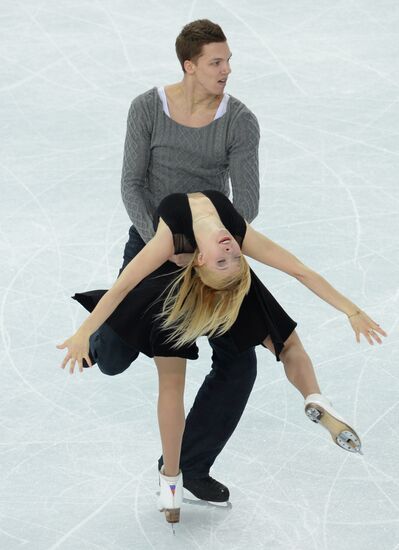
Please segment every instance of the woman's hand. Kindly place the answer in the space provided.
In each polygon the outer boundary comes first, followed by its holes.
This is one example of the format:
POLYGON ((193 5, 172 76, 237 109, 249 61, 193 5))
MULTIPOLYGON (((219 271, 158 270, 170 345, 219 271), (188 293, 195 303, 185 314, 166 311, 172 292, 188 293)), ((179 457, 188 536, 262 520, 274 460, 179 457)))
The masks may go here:
POLYGON ((180 254, 176 254, 167 259, 169 260, 169 261, 174 263, 179 267, 184 267, 189 264, 194 254, 190 253, 182 253, 180 254))
POLYGON ((369 344, 374 345, 373 339, 381 345, 382 341, 378 334, 379 334, 385 337, 387 336, 386 332, 363 311, 359 310, 359 311, 353 314, 348 316, 351 325, 356 335, 356 340, 359 344, 360 340, 360 336, 362 333, 369 343, 369 344))
POLYGON ((68 351, 61 365, 61 368, 65 368, 68 362, 70 363, 69 370, 72 375, 74 372, 76 362, 77 361, 80 372, 83 372, 83 359, 85 359, 88 365, 92 367, 89 355, 89 335, 85 332, 78 330, 75 334, 63 342, 63 343, 56 346, 59 349, 63 349, 68 348, 68 351))

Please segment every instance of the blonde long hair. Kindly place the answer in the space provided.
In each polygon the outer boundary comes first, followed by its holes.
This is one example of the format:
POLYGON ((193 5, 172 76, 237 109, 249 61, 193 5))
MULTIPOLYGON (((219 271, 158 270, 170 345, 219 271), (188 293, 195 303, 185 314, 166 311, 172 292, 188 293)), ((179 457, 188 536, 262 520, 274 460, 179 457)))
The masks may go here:
POLYGON ((163 309, 160 315, 163 320, 163 328, 171 330, 166 342, 173 342, 176 348, 192 342, 201 335, 214 336, 219 336, 229 330, 237 318, 241 304, 250 287, 251 281, 249 266, 244 256, 240 256, 239 270, 235 274, 222 277, 204 266, 197 266, 196 261, 198 253, 198 249, 189 264, 177 277, 171 285, 163 305, 163 309))

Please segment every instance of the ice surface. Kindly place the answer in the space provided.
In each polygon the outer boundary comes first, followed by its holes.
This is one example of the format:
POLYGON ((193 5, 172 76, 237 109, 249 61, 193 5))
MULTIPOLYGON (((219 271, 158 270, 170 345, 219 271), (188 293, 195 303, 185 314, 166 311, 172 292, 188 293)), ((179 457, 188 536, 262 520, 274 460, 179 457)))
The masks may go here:
MULTIPOLYGON (((315 1, 113 1, 35 0, 16 2, 4 0, 0 8, 1 267, 0 356, 0 549, 121 550, 125 549, 290 550, 399 550, 399 376, 398 371, 399 169, 399 4, 393 0, 315 1), (266 350, 258 349, 259 376, 241 423, 214 466, 213 475, 231 487, 231 507, 185 503, 175 537, 155 506, 157 486, 156 463, 160 448, 156 416, 157 380, 152 362, 144 357, 118 378, 107 378, 95 369, 73 377, 58 368, 63 354, 54 347, 76 328, 85 315, 69 297, 77 290, 110 286, 119 268, 130 222, 121 202, 119 186, 126 117, 131 98, 151 87, 179 81, 180 71, 174 52, 174 40, 184 23, 204 16, 221 23, 233 54, 228 92, 244 101, 257 115, 261 126, 261 208, 255 226, 300 257, 377 320, 390 334, 382 346, 357 345, 345 317, 285 274, 257 266, 258 273, 292 317, 299 322, 298 332, 315 365, 322 388, 342 414, 352 420, 363 439, 364 457, 348 454, 332 444, 326 432, 306 419, 299 394, 287 383, 282 368, 266 350)), ((211 363, 207 341, 201 341, 201 360, 189 364, 186 396, 188 409, 211 363)))

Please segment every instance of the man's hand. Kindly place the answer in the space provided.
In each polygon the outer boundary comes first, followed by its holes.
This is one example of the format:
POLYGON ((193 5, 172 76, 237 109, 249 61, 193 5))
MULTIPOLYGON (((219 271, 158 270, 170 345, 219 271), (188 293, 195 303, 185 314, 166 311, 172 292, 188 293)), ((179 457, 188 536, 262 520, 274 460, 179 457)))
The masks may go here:
POLYGON ((174 263, 179 267, 183 267, 187 265, 192 259, 194 255, 195 254, 189 253, 183 253, 181 254, 176 254, 172 256, 168 259, 169 261, 174 263))

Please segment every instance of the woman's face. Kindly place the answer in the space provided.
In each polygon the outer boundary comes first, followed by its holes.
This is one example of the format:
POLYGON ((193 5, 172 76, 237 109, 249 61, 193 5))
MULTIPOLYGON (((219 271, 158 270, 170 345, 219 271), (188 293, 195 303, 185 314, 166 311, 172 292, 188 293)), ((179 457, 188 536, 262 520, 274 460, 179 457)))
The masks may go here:
POLYGON ((224 93, 224 89, 227 83, 228 76, 231 72, 230 63, 231 53, 226 41, 219 43, 211 43, 203 46, 201 55, 196 62, 188 62, 187 71, 194 76, 197 84, 206 92, 213 95, 220 95, 224 93))
POLYGON ((197 264, 222 275, 231 275, 237 273, 240 268, 241 249, 237 242, 225 228, 217 230, 201 247, 197 257, 197 264))

